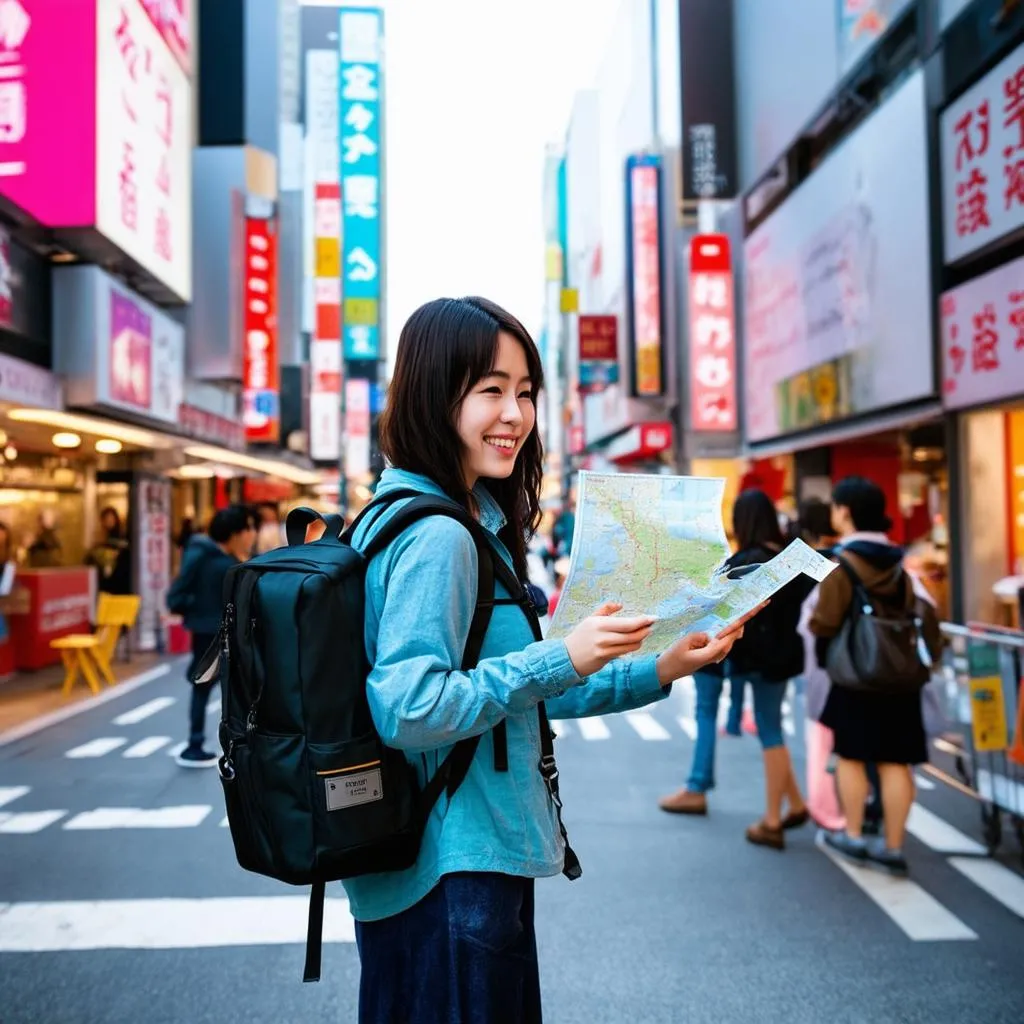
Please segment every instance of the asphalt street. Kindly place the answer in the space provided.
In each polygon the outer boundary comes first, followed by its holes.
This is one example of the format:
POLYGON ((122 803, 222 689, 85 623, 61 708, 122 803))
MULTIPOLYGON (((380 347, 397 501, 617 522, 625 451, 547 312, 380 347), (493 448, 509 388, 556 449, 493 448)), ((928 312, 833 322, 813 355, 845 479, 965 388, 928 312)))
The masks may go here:
MULTIPOLYGON (((585 867, 582 880, 550 879, 538 883, 538 926, 546 1020, 559 1024, 766 1022, 1020 1024, 1024 1002, 1024 889, 1020 852, 1011 836, 996 861, 983 854, 976 803, 940 785, 920 790, 908 850, 911 880, 895 881, 864 869, 842 869, 821 850, 810 827, 794 834, 784 854, 748 846, 742 832, 761 809, 761 772, 756 740, 749 736, 719 742, 719 781, 707 819, 683 819, 660 813, 655 800, 683 783, 692 745, 692 694, 679 684, 671 698, 645 713, 565 723, 557 742, 570 835, 585 867)), ((241 871, 234 858, 215 770, 180 770, 171 755, 186 733, 187 691, 180 662, 152 680, 39 731, 0 745, 0 1020, 5 1024, 160 1024, 353 1022, 359 965, 340 885, 328 909, 323 981, 317 985, 301 984, 306 893, 241 871)), ((802 724, 792 716, 786 721, 798 742, 802 724)))

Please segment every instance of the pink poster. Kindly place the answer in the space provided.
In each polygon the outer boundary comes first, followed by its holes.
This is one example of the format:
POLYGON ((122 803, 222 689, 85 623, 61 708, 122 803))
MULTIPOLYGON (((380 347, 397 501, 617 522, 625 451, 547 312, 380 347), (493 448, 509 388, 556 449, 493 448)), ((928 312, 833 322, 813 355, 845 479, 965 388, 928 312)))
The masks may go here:
POLYGON ((95 212, 95 102, 96 46, 87 44, 96 37, 96 0, 0 0, 0 193, 47 226, 92 226, 95 212))
POLYGON ((134 407, 149 413, 152 402, 152 321, 150 315, 128 297, 111 290, 110 329, 110 397, 112 401, 134 407))

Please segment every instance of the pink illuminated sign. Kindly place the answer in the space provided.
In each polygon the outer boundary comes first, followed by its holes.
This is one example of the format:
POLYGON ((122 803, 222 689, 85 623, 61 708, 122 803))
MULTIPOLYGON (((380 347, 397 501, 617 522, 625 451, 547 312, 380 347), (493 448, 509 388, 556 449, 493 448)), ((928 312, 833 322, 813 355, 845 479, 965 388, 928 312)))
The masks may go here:
POLYGON ((96 48, 82 42, 95 37, 95 2, 89 0, 0 0, 0 193, 47 226, 78 227, 94 223, 95 107, 96 48))

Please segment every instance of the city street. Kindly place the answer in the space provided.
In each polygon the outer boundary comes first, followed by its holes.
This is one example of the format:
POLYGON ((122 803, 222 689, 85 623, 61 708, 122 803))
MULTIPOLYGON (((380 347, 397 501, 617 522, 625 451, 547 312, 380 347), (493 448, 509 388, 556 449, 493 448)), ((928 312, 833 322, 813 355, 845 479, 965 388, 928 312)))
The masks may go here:
MULTIPOLYGON (((742 829, 758 815, 761 779, 755 738, 721 740, 718 787, 708 819, 681 819, 658 812, 656 797, 682 784, 691 746, 690 695, 684 683, 670 699, 646 713, 561 724, 558 744, 569 829, 585 870, 579 883, 556 879, 539 882, 539 938, 547 1020, 561 1022, 880 1021, 1019 1022, 1024 988, 1018 963, 1024 934, 1024 888, 1018 851, 1010 840, 1001 864, 981 858, 975 804, 941 787, 921 790, 908 846, 914 880, 898 882, 868 871, 841 868, 817 847, 810 827, 793 835, 785 854, 747 846, 742 829)), ((0 1016, 5 1024, 145 1024, 354 1020, 358 966, 350 918, 339 885, 327 912, 323 981, 302 985, 305 893, 243 872, 234 860, 215 771, 180 770, 171 759, 183 730, 187 694, 178 662, 149 682, 0 749, 0 1016)))

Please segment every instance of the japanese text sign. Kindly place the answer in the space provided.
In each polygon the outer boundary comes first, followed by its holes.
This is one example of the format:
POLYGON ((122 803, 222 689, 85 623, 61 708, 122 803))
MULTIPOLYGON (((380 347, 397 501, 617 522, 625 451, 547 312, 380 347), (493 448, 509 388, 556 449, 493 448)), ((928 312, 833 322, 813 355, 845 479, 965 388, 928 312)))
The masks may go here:
POLYGON ((274 221, 250 217, 245 219, 244 316, 243 417, 247 441, 275 443, 279 440, 280 424, 280 393, 277 326, 277 238, 274 221))
POLYGON ((1024 395, 1024 257, 994 270, 942 295, 940 306, 944 404, 949 408, 958 408, 1024 395))
POLYGON ((661 158, 654 156, 640 156, 627 159, 628 265, 628 303, 633 349, 634 371, 633 392, 639 397, 655 397, 663 394, 662 310, 660 204, 661 158))
POLYGON ((99 0, 97 11, 96 228, 184 300, 191 296, 191 139, 190 88, 187 77, 137 0, 99 0))
POLYGON ((380 357, 381 253, 381 150, 383 135, 381 128, 381 54, 382 12, 375 9, 340 9, 339 69, 340 169, 342 208, 342 311, 344 356, 349 359, 376 359, 380 357))
POLYGON ((729 241, 725 235, 696 235, 690 242, 689 296, 690 418, 692 429, 696 431, 731 431, 737 428, 735 327, 733 281, 729 241))
POLYGON ((945 261, 950 264, 1024 225, 1024 44, 968 90, 943 112, 940 119, 944 242, 945 261))
POLYGON ((141 0, 142 4, 151 19, 184 71, 188 74, 190 69, 190 0, 141 0))
POLYGON ((615 315, 580 315, 578 319, 579 341, 579 388, 586 390, 618 381, 618 321, 615 315))

